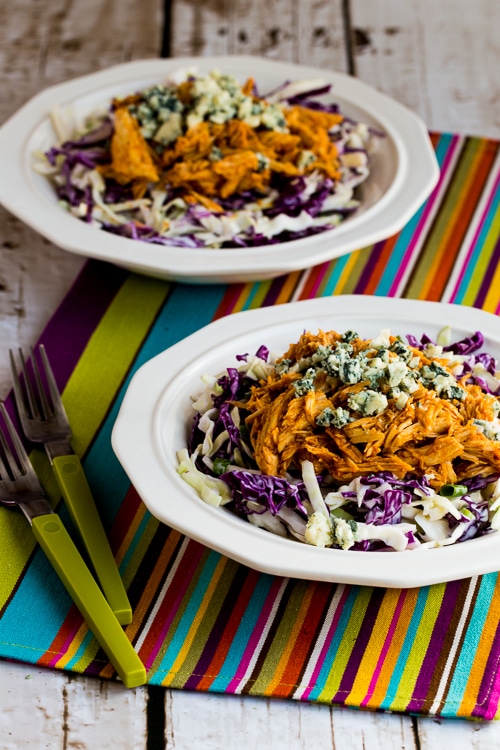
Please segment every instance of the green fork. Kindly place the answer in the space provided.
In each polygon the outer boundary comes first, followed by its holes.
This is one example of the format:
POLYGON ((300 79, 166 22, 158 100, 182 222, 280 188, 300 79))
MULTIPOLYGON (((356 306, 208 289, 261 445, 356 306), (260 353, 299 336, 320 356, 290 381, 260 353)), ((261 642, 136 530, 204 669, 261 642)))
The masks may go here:
POLYGON ((43 444, 50 461, 59 487, 68 507, 72 519, 81 537, 98 581, 114 613, 123 626, 132 622, 132 610, 80 460, 73 450, 70 441, 72 435, 70 426, 45 349, 41 344, 38 349, 39 359, 31 348, 31 369, 20 348, 19 353, 21 377, 18 372, 13 352, 9 352, 14 393, 20 421, 24 434, 30 441, 43 444))
POLYGON ((71 597, 113 665, 126 687, 136 687, 146 682, 146 670, 64 526, 58 514, 53 511, 45 495, 20 439, 5 408, 4 404, 0 402, 0 503, 10 507, 18 506, 31 525, 33 533, 71 597))

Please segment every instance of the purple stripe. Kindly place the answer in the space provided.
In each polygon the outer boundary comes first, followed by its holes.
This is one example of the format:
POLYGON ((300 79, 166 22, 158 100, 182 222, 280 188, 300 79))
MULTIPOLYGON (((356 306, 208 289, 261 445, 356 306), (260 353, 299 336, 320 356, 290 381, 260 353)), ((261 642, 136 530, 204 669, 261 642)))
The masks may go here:
POLYGON ((492 280, 494 276, 497 267, 500 261, 500 236, 496 243, 491 257, 486 271, 485 273, 479 290, 474 305, 476 307, 482 307, 490 289, 492 280))
POLYGON ((498 708, 499 694, 500 690, 499 679, 500 645, 500 624, 498 624, 487 661, 476 701, 476 706, 471 712, 470 716, 490 720, 494 718, 498 708))
POLYGON ((261 306, 264 307, 274 305, 285 282, 287 277, 286 276, 283 276, 273 279, 269 289, 263 301, 261 306))
POLYGON ((353 293, 356 294, 362 294, 366 288, 378 261, 380 253, 383 249, 387 240, 383 240, 373 245, 368 257, 367 261, 358 280, 353 293))
POLYGON ((235 575, 222 604, 221 608, 215 621, 211 627, 206 643, 196 665, 193 670, 191 675, 186 681, 183 688, 187 690, 195 690, 201 680, 205 678, 222 639, 224 631, 231 616, 234 607, 237 602, 239 593, 244 588, 246 579, 250 570, 243 566, 240 566, 235 570, 232 564, 229 572, 235 575))
POLYGON ((42 333, 39 342, 45 345, 59 388, 63 389, 72 373, 88 341, 98 326, 102 317, 129 273, 113 265, 93 260, 86 263, 76 280, 42 333))
MULTIPOLYGON (((128 275, 127 271, 103 262, 91 260, 85 264, 74 282, 40 336, 38 343, 44 343, 59 389, 63 390, 90 338, 108 307, 128 275)), ((29 447, 18 420, 12 390, 5 399, 5 406, 26 447, 29 447)))
MULTIPOLYGON (((370 597, 363 619, 362 624, 356 638, 354 646, 352 650, 337 692, 332 699, 332 703, 340 705, 344 703, 351 690, 368 643, 372 634, 375 623, 386 592, 384 588, 374 588, 370 597)), ((348 630, 342 638, 348 637, 348 630)))
POLYGON ((428 696, 430 683, 436 668, 440 661, 440 657, 446 645, 446 638, 454 612, 464 581, 459 580, 446 584, 444 594, 426 651, 413 692, 413 697, 406 708, 407 712, 421 712, 428 696))

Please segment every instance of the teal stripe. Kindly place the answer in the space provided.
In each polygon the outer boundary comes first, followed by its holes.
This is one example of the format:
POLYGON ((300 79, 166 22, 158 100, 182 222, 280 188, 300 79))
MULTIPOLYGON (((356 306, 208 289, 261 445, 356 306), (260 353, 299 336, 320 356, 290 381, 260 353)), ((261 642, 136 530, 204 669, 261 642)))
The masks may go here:
MULTIPOLYGON (((424 614, 431 587, 427 586, 419 590, 416 605, 410 622, 406 631, 404 641, 400 647, 400 653, 394 669, 392 677, 388 686, 387 692, 385 697, 380 704, 380 708, 388 710, 394 699, 398 694, 398 687, 415 640, 417 631, 424 614)), ((407 696, 410 700, 411 695, 407 696)))
MULTIPOLYGON (((417 211, 404 227, 400 233, 389 258, 379 283, 374 293, 377 296, 387 296, 394 279, 418 225, 426 208, 426 202, 417 211)), ((438 141, 435 152, 440 169, 446 158, 448 152, 452 144, 453 136, 447 134, 441 137, 438 141)))
POLYGON ((347 254, 335 260, 328 279, 321 296, 325 297, 333 295, 336 287, 348 261, 350 258, 350 254, 347 254))
POLYGON ((480 229, 477 240, 467 264, 454 301, 457 304, 461 304, 468 292, 469 285, 476 271, 477 264, 478 264, 494 220, 499 209, 500 201, 500 185, 495 192, 493 198, 491 205, 484 219, 483 224, 480 229))
POLYGON ((22 661, 35 662, 49 649, 70 609, 72 602, 59 578, 55 576, 51 565, 41 548, 37 548, 31 564, 27 570, 14 597, 0 620, 0 642, 2 646, 2 657, 13 658, 22 661))
POLYGON ((360 590, 357 586, 351 587, 347 598, 342 606, 342 612, 325 657, 319 673, 316 680, 316 685, 309 695, 308 700, 313 701, 318 699, 325 687, 331 670, 332 665, 335 659, 342 641, 346 634, 346 629, 360 590))
POLYGON ((179 653, 182 649, 192 623, 197 614, 206 591, 211 582, 215 570, 220 561, 221 557, 219 553, 210 550, 202 569, 201 573, 194 589, 191 593, 185 610, 172 637, 171 641, 159 665, 155 670, 152 680, 155 683, 160 684, 165 677, 170 672, 179 653))
POLYGON ((491 602, 493 598, 498 576, 497 572, 482 576, 474 609, 465 636, 462 649, 457 663, 455 667, 453 677, 448 692, 445 698, 447 706, 456 710, 461 703, 466 689, 467 683, 478 647, 491 602))
POLYGON ((249 634, 254 632, 258 620, 272 586, 274 580, 272 576, 261 574, 248 604, 239 626, 233 638, 230 648, 218 675, 209 688, 210 692, 225 692, 230 684, 236 677, 238 669, 248 644, 249 634))
POLYGON ((146 511, 130 543, 119 567, 120 574, 123 576, 125 573, 132 558, 146 531, 148 526, 152 522, 152 517, 148 510, 146 511))
MULTIPOLYGON (((76 667, 80 659, 84 657, 86 651, 94 637, 92 632, 89 630, 83 639, 77 651, 72 659, 65 665, 64 669, 69 671, 76 667)), ((107 661, 102 664, 103 668, 107 663, 107 661)))
POLYGON ((251 305, 261 287, 260 281, 253 284, 247 299, 242 308, 242 310, 247 310, 251 308, 251 305))
POLYGON ((124 382, 84 462, 85 469, 90 486, 94 489, 97 506, 103 509, 103 522, 110 527, 130 484, 128 479, 111 448, 111 433, 126 391, 135 372, 145 363, 166 349, 205 325, 211 321, 222 299, 226 287, 222 285, 205 286, 179 285, 173 289, 144 342, 131 369, 124 382))

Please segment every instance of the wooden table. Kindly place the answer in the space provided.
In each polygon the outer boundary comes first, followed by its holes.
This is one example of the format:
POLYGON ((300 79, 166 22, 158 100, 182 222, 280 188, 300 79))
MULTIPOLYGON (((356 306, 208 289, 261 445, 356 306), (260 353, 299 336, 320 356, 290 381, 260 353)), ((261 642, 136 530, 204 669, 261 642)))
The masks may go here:
MULTIPOLYGON (((164 6, 162 0, 88 0, 84 3, 67 3, 60 0, 8 0, 0 6, 1 54, 3 77, 0 102, 0 123, 35 93, 46 86, 123 61, 148 57, 240 53, 300 62, 355 75, 417 111, 431 129, 500 138, 500 73, 498 42, 500 6, 497 0, 279 0, 269 3, 262 0, 173 0, 164 6)), ((310 748, 423 749, 500 748, 500 725, 439 721, 269 700, 145 688, 126 691, 120 685, 2 662, 0 666, 0 748, 79 748, 85 750, 112 748, 206 748, 310 748)), ((0 398, 8 392, 7 348, 32 345, 82 265, 82 259, 61 251, 0 208, 0 398)))

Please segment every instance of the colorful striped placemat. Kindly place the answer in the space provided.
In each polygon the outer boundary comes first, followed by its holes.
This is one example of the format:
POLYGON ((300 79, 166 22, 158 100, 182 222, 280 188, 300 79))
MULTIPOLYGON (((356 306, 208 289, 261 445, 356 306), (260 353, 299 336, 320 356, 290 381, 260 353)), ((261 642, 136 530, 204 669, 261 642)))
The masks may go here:
MULTIPOLYGON (((41 336, 52 361, 74 431, 74 447, 81 456, 134 608, 134 620, 125 630, 147 667, 149 683, 181 689, 266 696, 424 715, 493 719, 499 716, 500 682, 500 579, 494 574, 419 589, 393 590, 301 581, 260 574, 218 554, 158 523, 146 510, 112 452, 109 435, 131 375, 150 358, 213 319, 242 310, 314 297, 351 293, 409 297, 473 305, 497 314, 500 303, 499 143, 489 140, 434 133, 432 139, 441 168, 441 178, 431 197, 398 235, 330 262, 267 282, 210 286, 178 285, 139 276, 90 260, 41 336)), ((112 679, 115 673, 35 542, 22 515, 0 508, 0 657, 37 665, 112 679)), ((44 455, 35 449, 32 458, 47 489, 67 525, 71 526, 44 455)))

